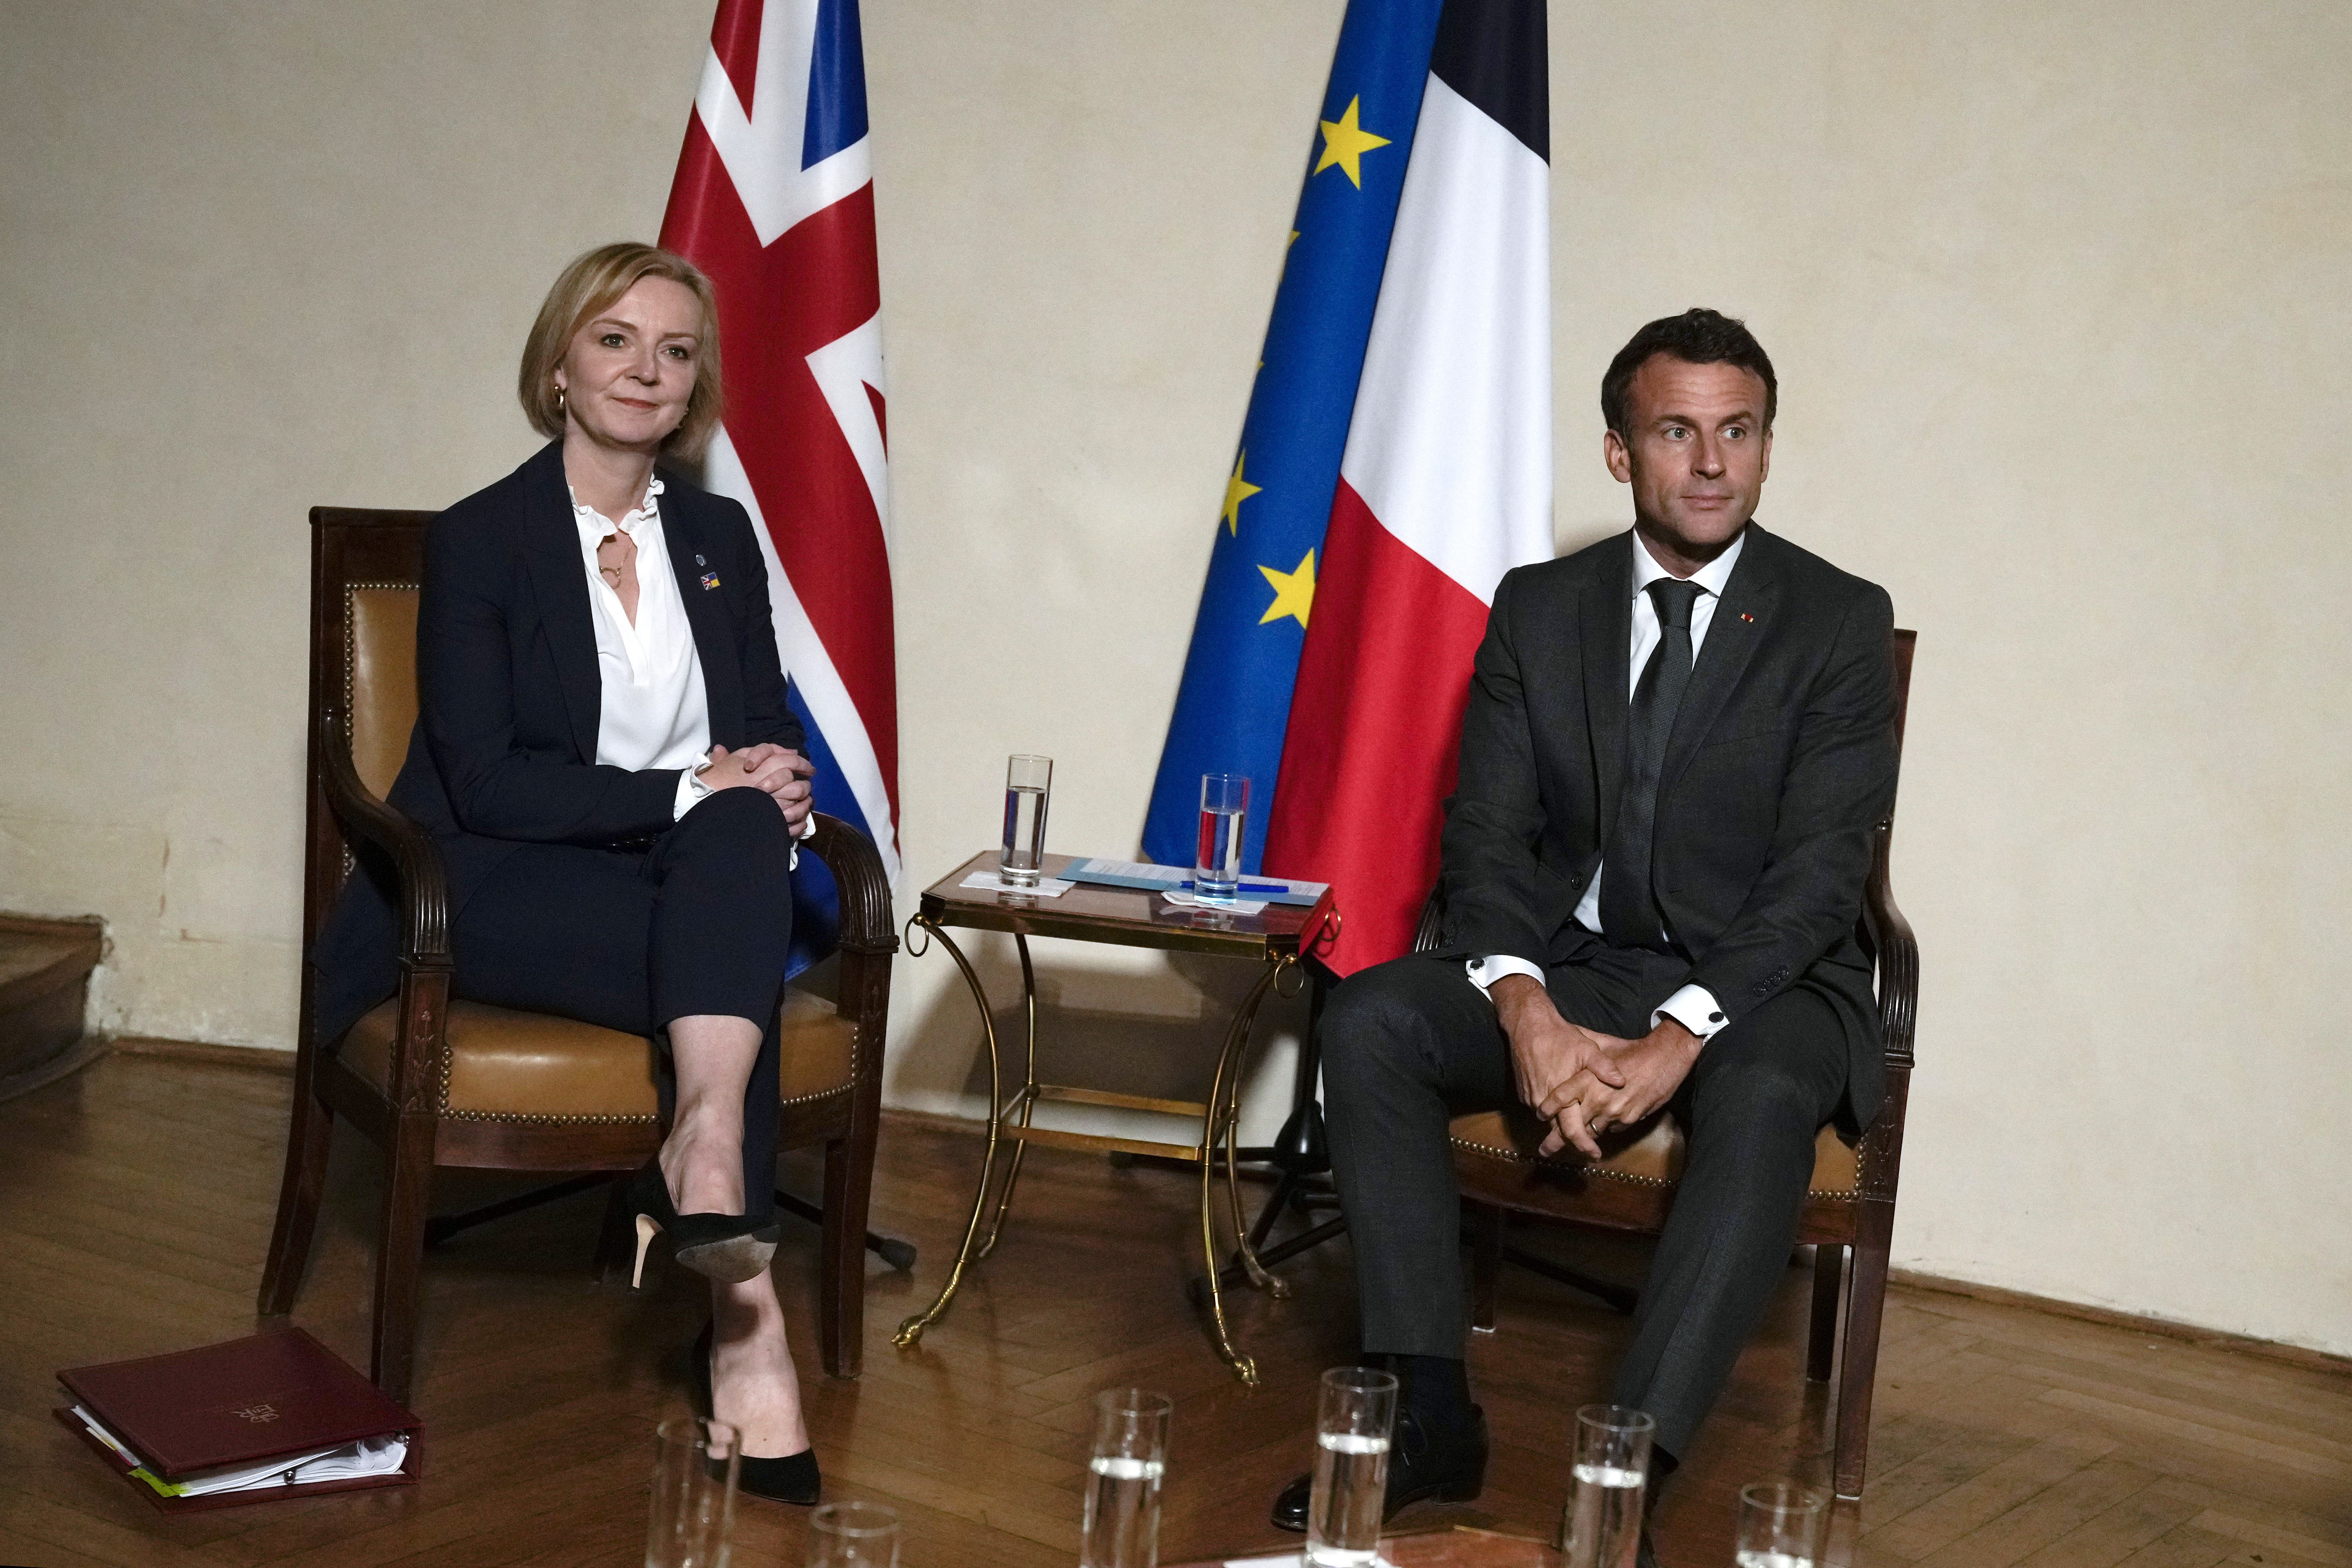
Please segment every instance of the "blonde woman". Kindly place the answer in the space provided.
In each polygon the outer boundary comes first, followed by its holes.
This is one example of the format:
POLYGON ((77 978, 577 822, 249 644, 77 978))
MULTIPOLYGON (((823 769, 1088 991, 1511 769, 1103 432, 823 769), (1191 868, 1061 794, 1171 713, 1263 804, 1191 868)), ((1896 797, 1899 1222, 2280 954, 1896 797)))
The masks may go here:
MULTIPOLYGON (((803 731, 787 706, 761 553, 743 508, 696 488, 660 461, 697 457, 720 419, 718 322, 709 281, 682 257, 623 242, 583 254, 556 279, 528 337, 519 381, 523 408, 550 444, 514 472, 442 513, 430 531, 418 618, 419 722, 389 802, 436 837, 450 876, 457 994, 483 1002, 566 1016, 662 1041, 671 1128, 657 1159, 635 1179, 639 1274, 652 1232, 668 1231, 678 1260, 711 1278, 712 1323, 695 1358, 707 1405, 744 1434, 743 1487, 792 1502, 814 1502, 819 1480, 769 1263, 778 1234, 772 1205, 778 1100, 776 1017, 793 918, 787 874, 812 810, 803 731)), ((392 900, 376 868, 352 879, 319 946, 321 1038, 331 1041, 396 985, 392 900)))

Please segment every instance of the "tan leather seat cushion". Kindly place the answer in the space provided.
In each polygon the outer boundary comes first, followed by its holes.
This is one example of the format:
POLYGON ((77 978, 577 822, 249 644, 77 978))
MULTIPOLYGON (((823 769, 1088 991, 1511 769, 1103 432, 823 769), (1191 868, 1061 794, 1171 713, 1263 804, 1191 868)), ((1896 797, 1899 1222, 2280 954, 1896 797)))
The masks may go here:
MULTIPOLYGON (((651 1050, 646 1038, 555 1016, 461 1000, 451 1005, 447 1028, 451 1062, 444 1112, 494 1117, 586 1118, 652 1121, 659 1115, 651 1050)), ((856 1030, 824 998, 788 987, 780 1019, 782 1040, 781 1098, 787 1102, 822 1097, 846 1088, 852 1076, 856 1030)), ((388 1083, 398 1004, 390 1000, 365 1015, 346 1036, 340 1057, 366 1081, 381 1089, 388 1083)))
MULTIPOLYGON (((1571 1149, 1542 1161, 1537 1155, 1546 1126, 1532 1111, 1518 1110, 1459 1116, 1449 1124, 1454 1145, 1474 1155, 1521 1163, 1575 1170, 1594 1164, 1571 1149)), ((1680 1179, 1685 1152, 1685 1133, 1671 1115, 1659 1115, 1643 1126, 1605 1137, 1601 1142, 1604 1157, 1594 1169, 1618 1177, 1645 1183, 1667 1184, 1680 1179)), ((1832 1125, 1818 1133, 1811 1192, 1826 1195, 1850 1195, 1858 1188, 1858 1155, 1832 1125)))

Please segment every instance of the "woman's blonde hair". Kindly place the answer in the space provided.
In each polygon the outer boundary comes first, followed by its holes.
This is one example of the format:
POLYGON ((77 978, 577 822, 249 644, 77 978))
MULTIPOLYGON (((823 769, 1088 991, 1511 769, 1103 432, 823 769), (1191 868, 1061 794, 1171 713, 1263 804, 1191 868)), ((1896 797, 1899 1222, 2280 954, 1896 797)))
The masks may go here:
POLYGON ((684 418, 662 446, 664 454, 689 460, 698 458, 722 419, 722 401, 718 315, 713 287, 705 274, 684 258, 656 247, 635 242, 614 242, 589 250, 569 263, 550 289, 526 340, 519 377, 519 396, 532 427, 547 438, 560 438, 567 426, 563 408, 552 378, 581 325, 615 302, 645 277, 665 278, 688 288, 699 301, 701 317, 695 380, 684 418))

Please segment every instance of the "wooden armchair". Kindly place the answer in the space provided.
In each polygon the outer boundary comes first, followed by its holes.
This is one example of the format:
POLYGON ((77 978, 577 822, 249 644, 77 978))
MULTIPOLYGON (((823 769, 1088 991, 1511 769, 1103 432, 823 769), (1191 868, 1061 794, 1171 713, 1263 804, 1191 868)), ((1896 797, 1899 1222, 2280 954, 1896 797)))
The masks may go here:
MULTIPOLYGON (((1915 935, 1890 895, 1889 862, 1893 814, 1876 826, 1858 937, 1876 968, 1886 1079, 1885 1103, 1856 1144, 1850 1144, 1832 1127, 1822 1131, 1798 1240, 1817 1246, 1807 1376, 1819 1383, 1837 1372, 1832 1469, 1838 1496, 1858 1498, 1864 1480, 1870 1414, 1913 1053, 1918 963, 1915 935)), ((1671 1209, 1684 1153, 1683 1133, 1669 1116, 1659 1116, 1629 1138, 1604 1139, 1604 1160, 1590 1164, 1572 1150, 1546 1160, 1535 1156, 1544 1128, 1532 1113, 1490 1112, 1455 1118, 1450 1127, 1472 1240, 1474 1326, 1492 1331, 1506 1213, 1525 1213, 1602 1228, 1655 1235, 1671 1209)), ((1896 629, 1892 638, 1896 699, 1895 735, 1899 757, 1916 633, 1896 629)), ((1423 952, 1437 945, 1442 907, 1434 893, 1423 914, 1415 946, 1423 952)))
MULTIPOLYGON (((662 1137, 648 1040, 571 1020, 454 999, 446 872, 433 840, 383 802, 405 754, 417 710, 415 639, 428 513, 321 508, 311 510, 311 640, 304 923, 306 958, 364 839, 396 864, 401 891, 400 990, 325 1048, 312 1038, 313 979, 305 963, 294 1107, 276 1228, 258 1297, 263 1315, 288 1313, 299 1289, 318 1211, 334 1119, 340 1115, 384 1152, 385 1163, 374 1286, 371 1377, 394 1400, 408 1399, 433 1171, 440 1166, 570 1173, 629 1173, 656 1153, 662 1137)), ((824 1371, 846 1378, 860 1372, 866 1234, 892 954, 897 947, 890 891, 875 846, 848 824, 823 815, 804 848, 825 861, 838 886, 841 917, 838 1003, 791 988, 782 1007, 781 1148, 824 1145, 820 1340, 824 1371)))

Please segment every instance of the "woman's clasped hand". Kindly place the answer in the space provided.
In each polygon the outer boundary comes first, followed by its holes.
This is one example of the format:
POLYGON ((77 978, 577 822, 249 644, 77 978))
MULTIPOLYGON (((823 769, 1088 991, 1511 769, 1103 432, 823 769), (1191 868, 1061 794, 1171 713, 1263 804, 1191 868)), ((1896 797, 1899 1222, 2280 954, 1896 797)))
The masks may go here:
POLYGON ((759 787, 775 799, 793 832, 800 832, 812 808, 813 764, 800 752, 769 742, 730 751, 722 745, 711 746, 709 761, 696 774, 712 791, 740 787, 759 787))

